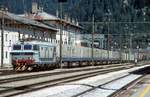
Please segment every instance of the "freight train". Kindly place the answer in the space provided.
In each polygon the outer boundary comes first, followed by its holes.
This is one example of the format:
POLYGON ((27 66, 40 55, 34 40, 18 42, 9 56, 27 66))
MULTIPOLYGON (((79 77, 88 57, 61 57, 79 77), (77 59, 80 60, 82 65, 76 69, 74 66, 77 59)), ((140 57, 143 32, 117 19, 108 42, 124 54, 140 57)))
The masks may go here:
MULTIPOLYGON (((54 68, 59 67, 59 43, 57 44, 53 44, 48 42, 34 41, 25 41, 23 42, 19 42, 15 44, 12 46, 11 57, 13 67, 15 71, 32 71, 33 69, 50 68, 54 68)), ((117 51, 110 51, 102 49, 96 48, 93 49, 93 58, 91 58, 92 49, 91 47, 81 46, 74 45, 62 44, 62 62, 63 66, 71 67, 75 65, 81 66, 94 64, 95 65, 113 63, 117 63, 121 61, 124 62, 134 61, 134 54, 132 53, 128 53, 117 51)))

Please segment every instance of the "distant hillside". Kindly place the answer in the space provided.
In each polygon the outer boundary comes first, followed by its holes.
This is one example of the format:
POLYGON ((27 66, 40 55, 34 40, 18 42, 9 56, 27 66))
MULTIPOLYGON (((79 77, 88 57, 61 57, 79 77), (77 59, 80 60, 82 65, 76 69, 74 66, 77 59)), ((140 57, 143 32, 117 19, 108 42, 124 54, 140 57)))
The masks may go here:
MULTIPOLYGON (((150 21, 150 0, 68 0, 68 2, 64 5, 63 10, 65 15, 66 14, 72 18, 76 19, 81 22, 85 21, 89 23, 87 24, 80 23, 80 25, 84 26, 85 29, 87 29, 86 33, 91 33, 92 31, 92 22, 91 24, 92 19, 92 15, 94 14, 96 23, 97 22, 108 22, 108 21, 115 22, 137 22, 150 21)), ((118 38, 124 38, 125 41, 119 42, 122 43, 127 44, 129 41, 129 36, 120 37, 121 36, 115 36, 114 34, 118 35, 122 34, 126 34, 131 35, 131 33, 140 33, 138 34, 134 34, 133 40, 135 38, 135 47, 140 43, 143 47, 148 45, 143 44, 143 40, 144 41, 148 41, 149 38, 141 38, 141 40, 138 40, 140 39, 135 37, 142 37, 148 36, 148 35, 144 33, 149 32, 149 28, 150 24, 142 24, 138 23, 133 24, 127 23, 129 24, 113 24, 109 25, 109 30, 108 28, 108 24, 99 24, 97 23, 95 26, 95 33, 104 33, 106 37, 108 32, 113 34, 115 38, 113 38, 118 40, 116 41, 120 41, 120 39, 118 38)), ((10 12, 20 14, 25 12, 30 12, 31 10, 32 0, 0 0, 0 5, 8 8, 10 12)), ((56 10, 59 8, 57 0, 33 0, 38 2, 39 6, 42 6, 46 12, 53 14, 56 14, 56 10)), ((144 42, 144 43, 148 44, 148 42, 144 42)))
MULTIPOLYGON (((68 2, 64 4, 63 10, 64 15, 66 14, 72 18, 76 19, 81 22, 82 21, 87 21, 91 22, 92 21, 92 16, 94 13, 95 17, 95 21, 98 22, 103 22, 107 21, 116 22, 116 21, 123 22, 127 22, 150 21, 150 9, 149 4, 150 6, 150 0, 68 0, 68 2)), ((0 5, 8 8, 10 12, 16 13, 20 14, 26 12, 30 12, 31 10, 32 2, 33 0, 0 0, 0 5)), ((42 6, 46 12, 56 15, 56 10, 59 9, 58 3, 57 1, 59 0, 34 0, 38 2, 39 6, 42 6)), ((89 28, 88 32, 91 32, 91 27, 91 23, 89 23, 90 25, 84 25, 88 30, 89 28)), ((103 26, 103 28, 98 28, 96 29, 101 29, 100 31, 105 33, 105 32, 107 29, 108 28, 103 26)), ((123 32, 121 31, 111 31, 112 33, 119 32, 123 32)), ((98 27, 100 26, 98 25, 97 25, 98 27)))
MULTIPOLYGON (((108 17, 110 18, 114 21, 132 21, 136 19, 136 18, 142 20, 141 18, 143 11, 147 11, 149 9, 145 8, 145 6, 149 6, 149 2, 150 0, 145 0, 145 3, 144 0, 68 0, 68 1, 65 5, 64 11, 70 16, 74 18, 76 18, 81 21, 90 21, 91 19, 91 15, 93 11, 93 4, 95 7, 95 16, 96 20, 101 21, 105 21, 107 14, 112 14, 108 17), (143 9, 141 12, 140 9, 143 9), (139 10, 138 12, 137 14, 137 10, 139 10), (93 3, 94 1, 94 5, 93 3)), ((0 5, 3 6, 7 7, 9 10, 10 11, 14 13, 22 13, 25 11, 30 12, 31 10, 31 4, 33 0, 0 0, 0 5)), ((40 6, 44 7, 44 10, 47 12, 54 14, 56 13, 56 9, 58 9, 58 5, 57 0, 35 0, 33 1, 37 1, 40 6)), ((149 14, 149 12, 146 13, 149 14)))

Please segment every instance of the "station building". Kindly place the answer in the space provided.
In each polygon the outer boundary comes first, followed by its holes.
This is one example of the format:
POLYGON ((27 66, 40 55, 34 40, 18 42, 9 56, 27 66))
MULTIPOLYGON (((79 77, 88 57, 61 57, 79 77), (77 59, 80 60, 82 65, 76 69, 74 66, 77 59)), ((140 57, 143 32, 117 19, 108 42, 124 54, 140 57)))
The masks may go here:
MULTIPOLYGON (((81 26, 79 25, 78 21, 74 19, 69 19, 71 18, 66 15, 64 15, 64 19, 60 19, 57 14, 57 16, 55 16, 51 14, 49 14, 43 11, 43 8, 38 8, 37 3, 33 2, 32 7, 32 12, 27 14, 28 13, 21 15, 20 16, 29 18, 43 23, 49 26, 51 26, 57 28, 58 31, 56 35, 56 41, 59 42, 60 40, 60 29, 62 29, 62 36, 62 40, 64 44, 75 45, 79 45, 80 47, 83 43, 83 45, 88 44, 88 46, 91 46, 92 40, 92 35, 90 34, 81 34, 86 30, 81 26), (62 24, 62 28, 61 27, 62 24)), ((94 37, 95 42, 94 42, 98 47, 99 48, 104 48, 105 46, 105 41, 106 43, 105 36, 102 34, 95 34, 94 37)))
MULTIPOLYGON (((0 65, 2 67, 11 67, 12 65, 11 66, 10 54, 12 45, 20 40, 26 40, 35 39, 50 42, 50 43, 59 45, 60 43, 60 30, 62 30, 62 43, 66 45, 78 46, 82 46, 82 44, 87 43, 89 43, 90 46, 89 40, 91 43, 91 34, 88 35, 84 34, 80 34, 83 33, 85 29, 83 27, 79 26, 78 22, 72 19, 72 20, 68 17, 63 18, 65 19, 60 19, 60 18, 51 14, 49 14, 40 9, 41 10, 38 9, 36 3, 34 3, 36 6, 33 6, 32 9, 32 13, 27 13, 19 15, 16 15, 8 12, 0 11, 0 22, 1 22, 0 26, 2 27, 2 20, 4 16, 4 35, 3 33, 4 41, 4 46, 3 44, 4 49, 2 53, 1 47, 0 50, 0 59, 2 58, 1 55, 3 53, 3 66, 0 65)), ((102 45, 98 48, 103 48, 104 43, 104 39, 103 35, 96 35, 95 38, 98 37, 97 39, 99 39, 99 45, 102 45)), ((2 32, 2 29, 0 29, 0 32, 2 32)))
POLYGON ((33 13, 27 14, 29 15, 23 14, 25 15, 19 15, 21 16, 29 18, 37 21, 47 25, 50 26, 51 26, 57 29, 59 31, 56 34, 56 41, 59 42, 60 40, 60 28, 62 31, 62 40, 63 44, 67 44, 72 45, 80 44, 79 40, 81 39, 80 35, 83 31, 84 30, 80 25, 79 27, 78 23, 73 20, 71 21, 69 21, 65 19, 61 19, 56 16, 55 16, 51 14, 49 14, 41 10, 39 11, 37 11, 33 13))
POLYGON ((11 66, 10 54, 12 45, 20 40, 27 39, 34 39, 32 38, 39 40, 50 41, 48 42, 56 43, 56 37, 57 29, 53 28, 55 27, 48 26, 40 22, 18 16, 14 14, 10 13, 6 11, 0 11, 0 23, 1 21, 0 27, 1 25, 0 33, 0 61, 1 59, 3 54, 3 64, 1 64, 1 60, 0 62, 0 66, 3 67, 11 67, 12 65, 11 66), (1 38, 2 40, 2 32, 3 34, 3 45, 1 45, 2 43, 1 38), (3 52, 2 51, 2 46, 3 48, 3 52), (3 19, 4 21, 2 24, 3 19), (4 28, 4 29, 1 28, 5 27, 4 28))

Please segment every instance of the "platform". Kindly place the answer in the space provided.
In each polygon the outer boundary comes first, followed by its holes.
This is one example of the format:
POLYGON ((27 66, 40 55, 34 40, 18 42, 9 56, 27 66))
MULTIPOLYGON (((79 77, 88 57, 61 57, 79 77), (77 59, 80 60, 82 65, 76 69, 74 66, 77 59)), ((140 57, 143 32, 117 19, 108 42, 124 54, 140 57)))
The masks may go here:
POLYGON ((22 94, 14 97, 107 97, 116 91, 120 89, 126 85, 127 84, 131 82, 141 76, 142 75, 135 74, 131 74, 130 72, 141 69, 142 68, 149 67, 150 65, 146 65, 144 66, 136 67, 131 69, 123 70, 100 75, 94 77, 88 78, 78 81, 70 83, 64 84, 60 84, 56 86, 48 88, 43 89, 36 91, 24 94, 22 94))
POLYGON ((140 81, 133 86, 129 89, 123 93, 119 96, 117 97, 150 97, 150 74, 147 74, 144 78, 140 79, 142 80, 140 81))

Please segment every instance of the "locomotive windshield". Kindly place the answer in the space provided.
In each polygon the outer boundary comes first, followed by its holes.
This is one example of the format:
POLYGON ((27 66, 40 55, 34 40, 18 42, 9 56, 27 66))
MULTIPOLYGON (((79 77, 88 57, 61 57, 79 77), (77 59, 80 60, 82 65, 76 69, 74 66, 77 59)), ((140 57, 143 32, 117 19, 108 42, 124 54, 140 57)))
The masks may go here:
POLYGON ((21 45, 14 45, 13 48, 13 50, 21 50, 21 45))
POLYGON ((37 45, 33 45, 33 50, 39 50, 39 46, 37 45))
POLYGON ((24 50, 32 50, 32 45, 24 45, 24 50))

